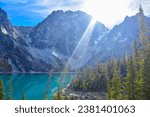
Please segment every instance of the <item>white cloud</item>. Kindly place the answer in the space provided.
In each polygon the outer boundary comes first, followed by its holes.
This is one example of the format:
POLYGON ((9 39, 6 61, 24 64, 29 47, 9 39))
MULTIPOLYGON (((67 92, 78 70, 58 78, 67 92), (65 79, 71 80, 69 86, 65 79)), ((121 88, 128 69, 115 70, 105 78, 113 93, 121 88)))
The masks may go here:
POLYGON ((150 15, 150 0, 131 0, 130 7, 132 11, 137 11, 139 7, 140 3, 141 4, 143 8, 146 15, 150 15))
POLYGON ((25 14, 30 13, 33 15, 37 15, 43 18, 50 14, 52 11, 57 10, 65 10, 63 11, 70 10, 80 10, 85 12, 91 15, 95 18, 99 20, 100 22, 104 23, 107 27, 112 28, 114 25, 119 23, 122 22, 127 15, 129 16, 134 15, 138 12, 139 4, 143 4, 142 5, 146 14, 149 15, 150 7, 150 0, 0 0, 0 2, 4 2, 8 4, 8 8, 14 10, 14 9, 19 11, 21 10, 23 11, 19 14, 27 15, 25 14), (21 2, 21 5, 17 5, 11 6, 11 4, 20 4, 21 2))
POLYGON ((128 7, 131 5, 132 0, 111 0, 113 1, 107 0, 36 0, 36 2, 32 4, 30 4, 30 6, 29 10, 30 10, 35 13, 39 14, 41 16, 45 17, 45 16, 50 14, 53 10, 65 10, 63 11, 70 10, 80 10, 85 12, 91 15, 101 22, 105 24, 107 27, 112 28, 114 25, 119 23, 123 21, 123 20, 127 15, 130 16, 136 13, 138 11, 134 11, 128 7))
POLYGON ((80 10, 81 8, 81 6, 83 2, 84 1, 86 0, 60 0, 62 1, 58 0, 36 0, 36 1, 30 4, 29 4, 26 6, 28 9, 29 10, 32 12, 36 13, 41 16, 44 17, 50 14, 52 11, 57 10, 65 10, 63 11, 70 10, 80 10))

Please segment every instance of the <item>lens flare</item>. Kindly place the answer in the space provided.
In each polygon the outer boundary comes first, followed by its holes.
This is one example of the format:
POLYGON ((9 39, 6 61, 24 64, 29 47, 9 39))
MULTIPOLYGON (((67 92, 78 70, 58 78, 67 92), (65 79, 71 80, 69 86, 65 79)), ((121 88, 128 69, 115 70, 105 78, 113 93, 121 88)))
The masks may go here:
POLYGON ((92 18, 87 28, 82 37, 78 43, 74 51, 67 64, 66 63, 66 68, 68 65, 72 65, 70 66, 75 69, 79 67, 81 67, 82 63, 82 62, 84 59, 86 55, 86 53, 87 47, 91 38, 93 31, 96 21, 94 18, 92 18))

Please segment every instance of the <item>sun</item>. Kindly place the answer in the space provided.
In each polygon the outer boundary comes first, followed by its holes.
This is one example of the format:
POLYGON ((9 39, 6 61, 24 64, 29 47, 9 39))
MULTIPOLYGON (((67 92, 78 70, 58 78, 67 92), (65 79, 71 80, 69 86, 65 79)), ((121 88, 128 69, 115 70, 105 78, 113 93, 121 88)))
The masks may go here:
POLYGON ((85 4, 83 6, 83 10, 85 11, 92 16, 92 19, 94 19, 94 20, 99 20, 99 13, 98 10, 99 8, 98 7, 99 7, 99 5, 97 0, 93 0, 91 1, 89 0, 85 2, 85 4), (92 2, 92 1, 94 1, 92 2), (95 1, 96 1, 96 2, 95 1))
POLYGON ((84 11, 93 17, 93 19, 97 19, 95 20, 102 22, 100 23, 104 23, 107 27, 110 27, 117 23, 125 18, 125 16, 130 15, 129 6, 129 5, 131 1, 132 0, 84 0, 84 2, 81 9, 82 10, 84 11))

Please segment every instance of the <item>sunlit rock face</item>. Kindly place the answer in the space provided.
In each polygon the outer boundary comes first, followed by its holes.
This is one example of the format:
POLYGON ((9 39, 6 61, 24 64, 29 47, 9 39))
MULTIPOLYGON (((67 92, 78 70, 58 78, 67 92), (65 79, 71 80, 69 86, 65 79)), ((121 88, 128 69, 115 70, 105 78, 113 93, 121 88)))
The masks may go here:
POLYGON ((59 54, 61 55, 63 59, 66 58, 70 65, 73 66, 79 67, 86 63, 90 58, 88 57, 92 56, 93 48, 95 45, 95 41, 103 34, 108 30, 104 25, 95 21, 91 26, 90 24, 92 21, 92 17, 83 12, 79 11, 74 12, 72 11, 65 11, 67 12, 61 11, 53 11, 52 14, 47 17, 44 21, 39 24, 34 28, 33 29, 30 34, 30 38, 32 39, 31 43, 33 47, 40 49, 44 51, 45 49, 54 50, 59 54), (86 51, 85 55, 83 55, 83 51, 86 51), (92 30, 88 30, 88 28, 92 28, 92 30), (83 57, 84 59, 84 63, 82 63, 83 57), (86 48, 82 46, 87 46, 86 48))
MULTIPOLYGON (((1 53, 0 60, 0 71, 11 72, 47 72, 52 68, 58 71, 62 70, 66 65, 71 65, 72 68, 76 69, 82 67, 86 65, 94 65, 99 62, 104 62, 113 58, 121 58, 124 53, 128 54, 132 53, 133 43, 135 39, 139 40, 138 37, 139 37, 138 14, 134 16, 130 17, 126 17, 122 23, 115 26, 112 30, 108 30, 104 25, 99 22, 93 20, 91 16, 83 12, 79 11, 74 12, 72 11, 56 11, 52 12, 49 16, 36 26, 34 27, 19 27, 13 26, 8 19, 6 12, 0 9, 0 55, 1 53)), ((150 23, 150 18, 145 17, 149 25, 150 23)))
POLYGON ((0 10, 0 72, 22 72, 39 71, 47 71, 51 68, 51 64, 47 64, 43 61, 36 58, 29 52, 27 48, 28 46, 26 42, 24 40, 22 36, 16 28, 12 26, 12 25, 8 19, 6 12, 1 9, 0 10), (43 66, 41 67, 37 67, 38 65, 43 66))
MULTIPOLYGON (((30 36, 32 40, 32 45, 37 48, 41 49, 45 49, 50 48, 48 49, 54 48, 58 51, 65 56, 66 56, 70 57, 75 49, 75 48, 80 40, 84 34, 87 28, 90 23, 92 18, 90 16, 83 12, 79 11, 75 12, 71 11, 65 11, 67 12, 61 11, 55 11, 50 15, 42 22, 33 29, 30 35, 30 36)), ((90 42, 91 44, 95 42, 93 41, 100 36, 103 33, 108 30, 104 25, 98 22, 97 22, 95 26, 94 25, 94 30, 92 34, 91 42, 90 42)))
MULTIPOLYGON (((138 14, 134 15, 136 16, 132 16, 130 17, 126 16, 123 22, 118 25, 114 26, 114 28, 105 34, 100 37, 98 42, 97 44, 95 56, 87 63, 92 64, 94 64, 94 61, 104 61, 104 62, 111 59, 116 58, 122 58, 125 53, 128 56, 133 53, 133 48, 135 40, 136 40, 138 44, 138 48, 140 46, 139 31, 139 29, 138 14)), ((145 16, 145 22, 147 26, 147 28, 150 27, 150 18, 145 16)))
MULTIPOLYGON (((4 42, 1 48, 5 48, 5 51, 1 49, 1 53, 6 54, 1 58, 3 58, 5 63, 9 66, 9 70, 5 70, 5 71, 22 72, 40 72, 47 71, 52 68, 54 68, 57 70, 62 70, 65 65, 69 59, 72 55, 75 49, 79 42, 82 38, 86 30, 90 23, 92 18, 90 16, 83 12, 79 11, 75 12, 69 11, 64 12, 62 11, 55 11, 39 24, 35 27, 16 27, 12 26, 12 25, 8 19, 6 12, 1 9, 0 14, 1 25, 0 36, 2 40, 0 41, 4 42)), ((91 34, 91 37, 88 44, 91 48, 94 43, 96 38, 97 38, 103 33, 108 30, 104 25, 98 22, 95 22, 92 27, 93 27, 93 30, 91 34)), ((1 71, 4 71, 4 66, 1 66, 1 71)))

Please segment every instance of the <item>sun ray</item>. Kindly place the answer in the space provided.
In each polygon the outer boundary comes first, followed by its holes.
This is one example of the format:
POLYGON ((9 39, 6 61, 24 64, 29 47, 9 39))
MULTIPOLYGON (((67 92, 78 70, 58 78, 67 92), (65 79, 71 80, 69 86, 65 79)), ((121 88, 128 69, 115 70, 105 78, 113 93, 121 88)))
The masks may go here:
POLYGON ((66 65, 66 66, 71 65, 73 69, 74 68, 79 67, 86 54, 87 47, 91 38, 92 33, 96 22, 96 20, 92 18, 87 28, 82 37, 78 43, 74 51, 67 64, 66 65))
MULTIPOLYGON (((64 80, 65 76, 64 72, 65 74, 67 69, 70 65, 72 70, 79 68, 80 66, 81 68, 82 62, 86 56, 86 53, 87 47, 91 38, 96 22, 97 21, 93 18, 92 18, 89 24, 82 37, 78 43, 72 55, 66 64, 61 74, 60 75, 60 81, 65 81, 64 80)), ((62 83, 64 82, 60 82, 62 83)))

